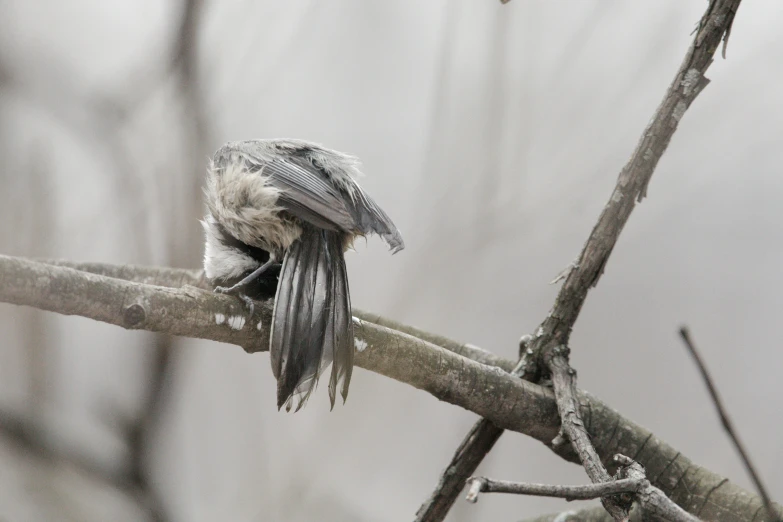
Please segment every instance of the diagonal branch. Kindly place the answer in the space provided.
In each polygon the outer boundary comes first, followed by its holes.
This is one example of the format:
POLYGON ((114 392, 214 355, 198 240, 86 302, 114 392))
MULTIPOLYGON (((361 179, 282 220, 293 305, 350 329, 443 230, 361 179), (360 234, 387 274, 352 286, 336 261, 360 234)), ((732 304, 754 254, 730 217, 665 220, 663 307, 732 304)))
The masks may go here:
MULTIPOLYGON (((727 38, 741 0, 710 0, 692 43, 664 98, 644 132, 628 162, 621 171, 614 189, 574 266, 569 270, 551 311, 538 329, 528 348, 533 353, 529 360, 521 361, 516 373, 528 380, 538 380, 542 361, 557 383, 554 388, 564 422, 563 430, 571 441, 578 444, 577 450, 590 477, 595 482, 604 482, 609 476, 586 437, 579 414, 579 408, 569 390, 575 389, 574 374, 568 365, 567 352, 555 353, 568 345, 569 337, 590 289, 597 284, 622 230, 636 204, 644 198, 654 170, 667 147, 683 115, 697 96, 709 82, 704 76, 722 39, 727 38)), ((417 522, 441 522, 461 490, 463 481, 472 474, 503 431, 481 419, 464 440, 447 473, 451 473, 451 481, 441 479, 434 493, 422 506, 417 514, 417 522), (478 432, 484 435, 480 438, 472 436, 478 432), (460 470, 460 476, 450 470, 460 470)), ((616 519, 624 518, 628 514, 619 506, 609 507, 616 519)))
MULTIPOLYGON (((58 266, 15 257, 0 256, 0 302, 27 305, 59 313, 80 315, 120 326, 209 339, 240 345, 254 352, 266 349, 271 307, 270 303, 256 303, 252 312, 238 299, 205 291, 201 287, 207 287, 200 271, 84 263, 56 262, 58 266)), ((514 364, 471 345, 465 345, 366 313, 353 311, 365 320, 357 319, 357 365, 428 392, 435 397, 485 416, 492 425, 526 434, 545 444, 561 457, 573 462, 579 462, 569 444, 554 446, 551 441, 558 435, 559 418, 552 390, 516 378, 504 371, 514 364), (373 320, 398 326, 394 329, 372 324, 373 320), (428 341, 440 339, 443 344, 438 346, 428 341)), ((699 512, 704 519, 719 522, 752 522, 757 512, 764 507, 761 499, 687 459, 684 455, 585 392, 576 391, 588 435, 602 459, 609 461, 615 453, 631 455, 647 469, 651 482, 678 504, 699 512)))
POLYGON ((738 452, 756 488, 763 500, 767 511, 771 518, 775 521, 776 515, 771 500, 763 483, 760 477, 752 463, 748 454, 739 438, 737 433, 719 396, 717 390, 707 369, 691 338, 688 328, 684 326, 680 328, 680 334, 686 346, 696 363, 719 415, 724 428, 738 452))
MULTIPOLYGON (((711 0, 685 58, 653 118, 645 130, 630 159, 621 172, 614 190, 599 218, 579 257, 576 265, 566 278, 552 311, 542 325, 544 335, 533 341, 531 349, 542 352, 545 365, 551 374, 562 423, 562 430, 577 452, 590 479, 595 483, 607 482, 610 478, 591 442, 583 423, 575 396, 575 373, 568 364, 568 340, 589 289, 597 284, 622 230, 636 204, 644 198, 654 170, 667 147, 685 112, 708 82, 704 75, 711 63, 717 46, 730 29, 740 0, 711 0)), ((606 496, 601 503, 616 520, 628 520, 630 506, 606 496)))

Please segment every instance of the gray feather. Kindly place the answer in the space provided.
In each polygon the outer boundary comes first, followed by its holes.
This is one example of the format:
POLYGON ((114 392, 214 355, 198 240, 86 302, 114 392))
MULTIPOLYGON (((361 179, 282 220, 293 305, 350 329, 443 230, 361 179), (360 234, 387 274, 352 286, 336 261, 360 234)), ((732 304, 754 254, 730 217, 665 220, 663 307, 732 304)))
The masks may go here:
POLYGON ((293 215, 320 228, 331 230, 340 230, 353 235, 363 235, 376 234, 382 237, 394 254, 404 248, 404 242, 399 231, 389 217, 357 183, 354 178, 360 174, 357 158, 324 147, 317 144, 300 140, 281 139, 277 140, 252 140, 227 144, 214 155, 216 163, 225 162, 227 158, 239 155, 243 157, 251 169, 268 178, 272 185, 282 190, 277 203, 293 215))
POLYGON ((334 406, 334 390, 339 380, 343 383, 341 394, 346 398, 353 361, 353 334, 341 235, 335 232, 319 230, 314 227, 305 227, 302 236, 289 249, 284 259, 273 314, 273 327, 270 346, 273 370, 278 380, 278 407, 285 405, 288 411, 295 403, 297 411, 305 404, 316 386, 320 375, 333 362, 333 370, 329 385, 331 402, 334 406))
POLYGON ((329 386, 329 394, 332 407, 334 406, 336 388, 342 381, 341 394, 344 403, 347 398, 348 391, 352 373, 355 351, 351 305, 346 266, 341 245, 334 242, 330 245, 334 260, 333 264, 334 270, 333 287, 334 303, 331 321, 333 333, 334 357, 329 386))
POLYGON ((375 202, 372 198, 368 195, 356 184, 356 196, 350 203, 350 209, 353 215, 357 227, 365 235, 370 233, 374 233, 382 237, 392 251, 392 254, 396 253, 404 248, 404 242, 401 234, 389 217, 375 202))
POLYGON ((290 341, 295 324, 294 320, 288 320, 289 315, 296 312, 296 305, 301 299, 302 288, 300 279, 293 276, 303 273, 299 269, 300 256, 299 252, 301 246, 299 241, 295 241, 284 257, 275 298, 270 336, 270 352, 273 374, 279 380, 287 364, 291 345, 290 341))
POLYGON ((342 230, 348 232, 355 228, 353 216, 346 207, 344 198, 335 187, 322 179, 319 173, 304 169, 301 165, 288 160, 275 159, 265 165, 263 173, 268 176, 272 185, 282 190, 277 203, 301 219, 319 227, 331 230, 342 230))

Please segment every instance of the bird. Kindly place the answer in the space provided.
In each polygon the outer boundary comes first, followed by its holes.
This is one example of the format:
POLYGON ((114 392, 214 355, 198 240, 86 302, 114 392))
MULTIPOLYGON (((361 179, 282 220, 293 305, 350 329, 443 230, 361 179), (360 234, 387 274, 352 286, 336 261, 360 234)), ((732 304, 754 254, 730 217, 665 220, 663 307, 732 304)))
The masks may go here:
POLYGON ((269 345, 273 373, 277 380, 277 406, 297 411, 306 404, 320 377, 331 363, 328 391, 333 409, 338 386, 344 403, 347 398, 354 360, 353 320, 344 254, 357 238, 375 234, 383 239, 393 254, 405 248, 402 235, 389 217, 356 181, 362 175, 358 158, 309 141, 294 139, 259 139, 227 143, 216 151, 208 165, 205 192, 207 213, 202 223, 205 233, 204 272, 217 292, 231 294, 250 300, 275 298, 269 345))

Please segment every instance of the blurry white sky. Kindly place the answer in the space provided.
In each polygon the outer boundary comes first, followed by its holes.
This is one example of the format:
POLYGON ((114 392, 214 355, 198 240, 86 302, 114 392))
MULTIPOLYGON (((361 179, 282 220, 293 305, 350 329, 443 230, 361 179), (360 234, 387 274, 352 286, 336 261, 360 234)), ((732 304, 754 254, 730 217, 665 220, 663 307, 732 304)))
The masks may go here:
MULTIPOLYGON (((353 304, 513 357, 519 335, 532 331, 548 312, 558 287, 547 285, 577 254, 624 164, 680 63, 706 2, 693 0, 581 1, 514 0, 505 7, 492 0, 352 2, 208 2, 200 35, 200 84, 209 121, 209 150, 228 140, 287 136, 314 140, 361 156, 367 175, 364 184, 402 229, 408 248, 392 258, 375 238, 348 256, 353 304)), ((712 81, 685 116, 652 181, 648 198, 634 213, 598 287, 591 293, 573 335, 573 360, 582 385, 701 464, 747 487, 751 485, 721 430, 695 369, 675 334, 680 323, 688 323, 771 492, 783 491, 783 454, 778 449, 783 420, 769 413, 783 395, 781 335, 776 323, 783 306, 782 144, 783 140, 783 4, 776 0, 758 0, 742 4, 732 31, 727 60, 717 59, 707 75, 712 81)), ((0 228, 0 252, 116 262, 162 263, 169 237, 162 233, 169 215, 183 205, 181 188, 204 170, 185 171, 183 136, 172 86, 154 81, 165 65, 180 5, 161 1, 0 1, 0 62, 11 80, 0 86, 0 175, 22 191, 32 161, 47 172, 46 195, 17 206, 0 228), (99 101, 140 98, 127 120, 110 126, 95 116, 99 101), (44 244, 26 245, 23 232, 49 201, 52 224, 44 244)), ((349 403, 329 414, 324 392, 298 415, 278 414, 268 357, 206 342, 189 342, 176 374, 176 392, 154 451, 158 484, 175 520, 340 520, 410 520, 475 417, 380 376, 358 370, 349 403)), ((130 411, 138 406, 147 336, 75 318, 45 316, 47 338, 56 352, 50 421, 55 440, 89 450, 109 462, 122 457, 122 449, 95 415, 96 397, 130 411)), ((582 471, 520 435, 507 433, 479 472, 503 479, 577 483, 587 481, 582 471)), ((0 351, 0 407, 20 408, 26 397, 21 336, 12 325, 18 310, 0 307, 0 327, 8 341, 0 351)), ((450 520, 513 520, 567 507, 558 501, 500 495, 471 506, 459 501, 450 520)), ((44 480, 0 451, 1 474, 0 505, 22 510, 36 502, 9 489, 27 481, 34 490, 44 480)), ((138 516, 107 500, 116 518, 138 516)), ((69 481, 55 474, 46 479, 60 488, 69 481)))

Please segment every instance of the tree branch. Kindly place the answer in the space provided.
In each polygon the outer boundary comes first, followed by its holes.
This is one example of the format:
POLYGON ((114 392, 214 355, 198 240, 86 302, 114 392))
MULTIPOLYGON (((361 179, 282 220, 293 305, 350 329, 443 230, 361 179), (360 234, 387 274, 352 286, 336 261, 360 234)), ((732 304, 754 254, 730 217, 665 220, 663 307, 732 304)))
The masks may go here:
MULTIPOLYGON (((740 0, 710 0, 693 41, 664 98, 644 132, 628 162, 620 173, 615 187, 575 264, 569 270, 551 311, 538 329, 528 348, 533 353, 519 364, 516 373, 527 380, 538 381, 542 361, 550 373, 558 375, 555 391, 564 425, 564 432, 579 444, 578 451, 588 474, 593 482, 604 482, 608 475, 590 444, 579 432, 583 432, 579 410, 567 391, 575 386, 567 358, 553 352, 563 346, 567 347, 570 335, 590 288, 596 285, 604 270, 609 257, 636 203, 644 198, 654 170, 667 147, 682 117, 693 101, 709 82, 704 75, 721 40, 728 37, 740 0)), ((461 490, 460 479, 467 479, 503 432, 483 418, 474 427, 460 446, 460 453, 452 459, 452 465, 443 473, 459 470, 461 474, 447 481, 442 477, 434 493, 422 506, 417 514, 416 522, 441 522, 461 490), (474 437, 474 433, 482 433, 482 438, 474 437)), ((619 506, 607 506, 617 520, 628 514, 619 506)))
MULTIPOLYGON (((588 500, 596 498, 615 498, 624 496, 631 500, 637 501, 646 518, 671 522, 700 522, 698 518, 685 511, 650 483, 642 466, 628 457, 619 454, 613 459, 621 465, 615 480, 583 486, 572 486, 550 485, 497 481, 484 478, 473 478, 468 480, 469 490, 466 499, 475 503, 480 492, 498 492, 563 498, 567 500, 588 500)), ((625 504, 626 500, 622 499, 617 504, 625 504)))
MULTIPOLYGON (((179 289, 140 283, 9 256, 0 256, 0 302, 31 306, 67 315, 77 315, 131 329, 139 329, 218 341, 239 345, 249 352, 268 351, 272 302, 258 302, 251 311, 240 299, 186 285, 179 289)), ((413 336, 356 318, 355 323, 356 365, 422 389, 447 402, 461 405, 493 419, 501 425, 522 429, 522 425, 539 439, 546 440, 558 429, 551 391, 517 379, 499 368, 485 365, 413 336), (501 396, 515 400, 498 400, 501 396), (487 393, 474 393, 484 389, 487 393)), ((165 269, 160 272, 168 279, 197 280, 172 269, 165 269)), ((149 281, 149 270, 139 270, 140 278, 149 281)), ((119 267, 117 273, 132 271, 129 267, 119 267)), ((484 351, 471 347, 470 352, 476 354, 484 351)))
POLYGON ((473 503, 477 502, 479 493, 502 493, 559 498, 570 501, 575 500, 589 500, 599 498, 603 496, 624 493, 635 493, 639 491, 646 481, 645 479, 624 479, 602 483, 583 485, 553 485, 493 480, 485 477, 472 477, 467 481, 468 491, 466 500, 473 503))
POLYGON ((763 500, 767 511, 771 518, 775 521, 776 517, 772 502, 761 479, 754 466, 738 435, 718 394, 717 390, 707 369, 690 336, 688 328, 684 326, 680 328, 680 334, 687 348, 694 359, 705 383, 714 404, 717 410, 724 428, 738 452, 745 467, 749 473, 754 484, 759 494, 763 500))
MULTIPOLYGON (((257 303, 252 313, 239 299, 206 291, 199 287, 209 288, 200 271, 57 261, 56 265, 0 255, 0 301, 32 306, 59 313, 74 314, 126 327, 127 305, 142 303, 144 322, 132 322, 131 328, 152 330, 237 344, 253 352, 267 349, 271 303, 257 303)), ((528 435, 542 442, 563 458, 573 462, 579 461, 569 444, 551 445, 558 432, 559 418, 552 390, 516 378, 502 370, 515 364, 480 349, 402 325, 396 331, 369 321, 378 315, 354 311, 360 317, 356 330, 357 347, 363 348, 356 356, 356 365, 426 391, 439 399, 473 411, 498 426, 528 435), (443 348, 409 334, 418 332, 428 339, 445 339, 443 348), (474 356, 481 361, 499 362, 495 368, 473 360, 474 356)), ((764 508, 762 500, 723 478, 695 464, 668 445, 589 394, 577 390, 576 398, 585 420, 585 427, 599 455, 608 463, 616 453, 630 455, 647 469, 651 482, 679 504, 714 522, 751 522, 757 510, 764 508)))
POLYGON ((740 0, 711 0, 692 43, 665 96, 643 133, 629 160, 620 173, 614 189, 574 266, 567 275, 550 314, 542 324, 540 333, 533 342, 532 349, 536 350, 568 344, 569 337, 590 289, 596 285, 627 221, 636 204, 646 197, 648 186, 655 168, 663 155, 684 114, 709 81, 704 75, 712 62, 714 54, 722 38, 730 28, 740 0))
MULTIPOLYGON (((570 441, 589 477, 593 483, 601 484, 611 482, 612 478, 604 466, 591 441, 582 419, 580 408, 576 398, 577 392, 575 378, 576 372, 568 365, 568 347, 559 345, 545 355, 551 357, 547 362, 551 375, 558 410, 561 420, 561 432, 552 444, 558 444, 570 441)), ((628 519, 632 502, 614 497, 602 497, 601 501, 605 508, 615 520, 624 521, 628 519)))
MULTIPOLYGON (((654 170, 667 147, 681 119, 691 104, 708 82, 704 75, 711 63, 717 46, 729 31, 740 0, 711 0, 687 54, 656 113, 644 132, 632 156, 621 172, 614 190, 584 247, 573 270, 568 274, 551 313, 542 324, 540 336, 532 341, 533 352, 541 351, 546 366, 551 373, 564 432, 577 451, 588 475, 594 483, 606 482, 610 477, 591 443, 584 427, 575 398, 575 372, 569 367, 567 344, 573 327, 590 288, 596 285, 603 272, 609 257, 636 203, 644 198, 654 170)), ((629 506, 624 506, 612 499, 602 498, 603 505, 617 521, 627 519, 629 506)))
MULTIPOLYGON (((90 273, 128 281, 172 288, 178 288, 189 286, 211 291, 212 287, 204 275, 203 270, 183 269, 164 267, 154 267, 134 265, 119 265, 89 262, 75 262, 67 260, 44 259, 39 261, 46 264, 71 268, 90 273)), ((437 334, 432 333, 368 312, 353 308, 354 317, 404 333, 441 347, 485 365, 494 366, 509 372, 515 367, 514 362, 470 344, 458 342, 437 334)))

